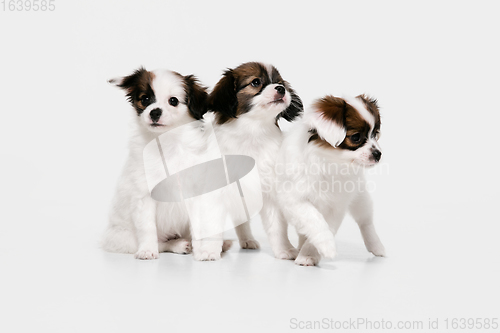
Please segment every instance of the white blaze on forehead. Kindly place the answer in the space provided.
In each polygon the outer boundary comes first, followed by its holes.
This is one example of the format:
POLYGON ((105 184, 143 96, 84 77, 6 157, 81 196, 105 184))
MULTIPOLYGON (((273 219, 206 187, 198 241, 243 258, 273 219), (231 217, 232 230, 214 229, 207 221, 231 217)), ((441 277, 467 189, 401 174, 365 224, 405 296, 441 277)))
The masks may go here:
POLYGON ((185 93, 183 80, 181 76, 171 71, 167 70, 157 70, 153 71, 154 77, 152 84, 152 88, 154 92, 157 102, 163 102, 167 101, 171 97, 177 97, 180 103, 184 102, 185 93))
POLYGON ((273 66, 270 64, 265 64, 265 67, 267 71, 269 78, 270 82, 272 82, 272 78, 273 66))
POLYGON ((343 97, 344 100, 350 105, 357 110, 360 115, 365 119, 370 126, 370 134, 373 129, 375 125, 375 119, 373 115, 367 110, 365 105, 363 101, 362 100, 358 98, 348 97, 343 97))

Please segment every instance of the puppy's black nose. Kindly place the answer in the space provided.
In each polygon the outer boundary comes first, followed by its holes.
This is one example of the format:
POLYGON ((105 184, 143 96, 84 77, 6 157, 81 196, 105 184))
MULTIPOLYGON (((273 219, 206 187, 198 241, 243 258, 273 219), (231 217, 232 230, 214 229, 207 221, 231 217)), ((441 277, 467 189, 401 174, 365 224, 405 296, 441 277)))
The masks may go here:
POLYGON ((280 95, 284 96, 285 94, 285 88, 282 86, 279 85, 275 87, 275 88, 280 95))
POLYGON ((376 162, 378 162, 381 158, 382 153, 378 150, 374 150, 372 153, 373 157, 376 162))
POLYGON ((154 109, 150 112, 150 117, 153 122, 157 122, 159 119, 162 113, 162 110, 158 108, 154 109))

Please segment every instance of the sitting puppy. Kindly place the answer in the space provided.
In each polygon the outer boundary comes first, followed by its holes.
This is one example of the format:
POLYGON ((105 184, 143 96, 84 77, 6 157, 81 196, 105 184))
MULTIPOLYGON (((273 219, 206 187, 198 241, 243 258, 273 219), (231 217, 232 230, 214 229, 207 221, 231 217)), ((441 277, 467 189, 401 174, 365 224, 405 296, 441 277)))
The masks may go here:
MULTIPOLYGON (((207 110, 207 95, 206 88, 200 85, 195 77, 191 75, 186 76, 167 70, 148 71, 141 67, 129 76, 110 80, 111 83, 125 90, 129 101, 135 110, 136 116, 133 125, 133 134, 130 139, 129 148, 129 156, 118 183, 108 227, 103 236, 102 248, 110 252, 133 253, 137 259, 157 259, 160 252, 191 253, 191 237, 188 213, 183 202, 166 203, 154 201, 151 196, 145 172, 144 151, 147 144, 157 139, 161 134, 182 126, 180 133, 175 132, 176 138, 161 148, 168 161, 178 166, 196 157, 205 150, 206 140, 203 122, 199 121, 207 110)), ((214 259, 198 256, 198 260, 209 260, 214 259)))
POLYGON ((332 259, 336 253, 334 237, 347 211, 351 213, 359 227, 367 249, 377 256, 385 256, 385 249, 378 237, 373 224, 373 211, 371 198, 367 191, 363 172, 359 168, 375 166, 379 161, 382 154, 377 141, 380 129, 380 115, 376 100, 361 95, 354 98, 339 98, 327 96, 315 102, 311 110, 305 113, 304 118, 294 129, 285 136, 276 168, 278 176, 278 196, 284 215, 288 222, 295 226, 299 235, 299 244, 300 252, 294 263, 301 265, 316 265, 320 259, 320 255, 332 259))
MULTIPOLYGON (((237 154, 250 156, 255 160, 260 177, 263 199, 263 207, 261 211, 261 217, 275 256, 281 259, 295 259, 297 251, 290 243, 287 234, 287 224, 278 208, 274 183, 274 165, 282 140, 282 134, 277 122, 281 117, 290 122, 303 111, 302 101, 288 83, 281 76, 277 69, 273 66, 255 62, 249 62, 232 69, 228 69, 214 88, 209 97, 209 109, 214 112, 214 128, 220 149, 223 154, 237 154)), ((242 248, 247 249, 259 249, 259 244, 254 238, 248 223, 242 223, 235 228, 242 248)))

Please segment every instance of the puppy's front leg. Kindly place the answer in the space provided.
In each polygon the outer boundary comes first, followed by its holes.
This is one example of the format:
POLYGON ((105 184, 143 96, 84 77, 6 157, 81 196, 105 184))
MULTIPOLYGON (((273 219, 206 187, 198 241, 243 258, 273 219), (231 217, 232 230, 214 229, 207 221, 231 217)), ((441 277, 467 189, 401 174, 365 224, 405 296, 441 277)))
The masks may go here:
POLYGON ((246 222, 236 226, 235 229, 240 245, 242 249, 259 249, 260 245, 258 241, 253 237, 250 226, 250 221, 246 222))
POLYGON ((307 240, 316 248, 321 256, 327 258, 334 258, 336 254, 336 249, 334 237, 328 225, 323 216, 316 208, 313 204, 306 200, 299 201, 294 199, 293 202, 287 202, 283 207, 283 212, 289 223, 293 225, 297 230, 298 233, 304 235, 307 240))
POLYGON ((288 226, 283 217, 279 209, 275 203, 270 200, 264 203, 261 214, 262 221, 274 254, 276 258, 280 259, 289 260, 295 259, 298 253, 297 249, 291 244, 288 238, 287 230, 288 226))
MULTIPOLYGON (((314 266, 318 264, 321 258, 317 250, 308 240, 303 234, 299 234, 299 248, 300 252, 295 262, 297 265, 306 266, 314 266)), ((328 224, 331 232, 335 236, 345 215, 345 210, 334 210, 332 209, 330 213, 326 215, 325 220, 328 224)))
POLYGON ((159 258, 159 253, 156 223, 156 202, 151 197, 147 196, 139 200, 136 211, 134 222, 138 243, 138 250, 135 254, 135 258, 140 259, 155 259, 159 258))
POLYGON ((373 222, 373 204, 370 196, 368 192, 361 192, 350 205, 350 210, 351 214, 357 223, 360 229, 367 250, 377 256, 385 257, 385 249, 376 232, 373 222))

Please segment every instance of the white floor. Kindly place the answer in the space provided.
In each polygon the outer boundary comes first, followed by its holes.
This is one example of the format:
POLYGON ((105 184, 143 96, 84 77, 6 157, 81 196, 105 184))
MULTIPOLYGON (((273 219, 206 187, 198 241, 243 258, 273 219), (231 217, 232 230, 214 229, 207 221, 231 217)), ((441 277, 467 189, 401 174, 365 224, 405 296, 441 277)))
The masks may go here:
MULTIPOLYGON (((263 246, 260 251, 240 250, 237 244, 218 262, 195 262, 190 255, 161 254, 159 261, 139 261, 128 255, 103 253, 96 244, 103 225, 87 220, 96 214, 90 210, 81 210, 79 216, 70 221, 63 217, 79 207, 68 205, 45 205, 31 209, 11 205, 4 212, 18 211, 17 219, 11 214, 11 223, 3 223, 0 238, 2 320, 0 326, 2 332, 198 332, 210 327, 210 332, 288 332, 307 325, 307 321, 347 321, 368 320, 373 324, 390 321, 393 327, 401 320, 407 325, 423 325, 419 332, 427 331, 429 319, 439 319, 440 331, 444 328, 446 318, 493 318, 499 316, 499 248, 497 227, 498 215, 493 204, 486 202, 477 211, 455 206, 430 206, 414 207, 411 211, 403 204, 377 214, 378 230, 389 252, 389 258, 376 258, 367 253, 353 221, 349 219, 344 222, 337 236, 339 255, 334 261, 322 261, 319 267, 299 267, 292 262, 274 259, 259 223, 253 222, 253 228, 263 246)), ((226 238, 235 238, 230 232, 226 238)))

